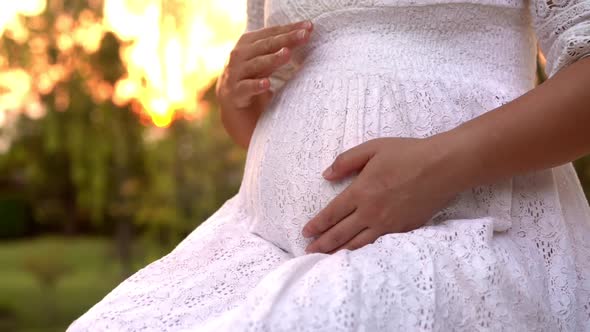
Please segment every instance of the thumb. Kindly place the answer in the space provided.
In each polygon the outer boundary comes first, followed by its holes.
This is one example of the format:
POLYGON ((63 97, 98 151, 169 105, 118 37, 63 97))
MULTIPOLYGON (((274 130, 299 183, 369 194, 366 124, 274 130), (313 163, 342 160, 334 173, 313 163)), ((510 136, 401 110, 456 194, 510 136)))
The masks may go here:
POLYGON ((346 176, 355 171, 362 169, 366 164, 376 153, 376 145, 371 141, 367 141, 344 152, 337 156, 334 161, 321 175, 328 180, 336 180, 346 176))

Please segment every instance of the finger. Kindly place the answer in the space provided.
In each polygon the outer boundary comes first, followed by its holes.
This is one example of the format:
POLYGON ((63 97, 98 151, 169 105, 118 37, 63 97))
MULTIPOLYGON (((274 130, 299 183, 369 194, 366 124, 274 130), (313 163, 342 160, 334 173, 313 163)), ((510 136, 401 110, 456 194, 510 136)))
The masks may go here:
POLYGON ((239 43, 248 44, 258 40, 264 39, 269 37, 286 33, 295 30, 301 29, 312 30, 313 26, 312 21, 306 20, 302 21, 284 25, 279 25, 261 29, 245 33, 240 39, 239 43))
POLYGON ((284 47, 291 48, 291 49, 304 44, 309 41, 310 31, 303 29, 299 29, 293 31, 259 40, 249 45, 242 46, 241 55, 245 61, 257 56, 275 53, 284 47))
POLYGON ((309 237, 316 236, 324 232, 352 213, 353 213, 356 208, 351 186, 350 186, 328 203, 328 205, 324 208, 303 227, 302 234, 305 237, 309 237))
POLYGON ((308 246, 305 251, 308 253, 318 252, 325 253, 333 250, 348 242, 366 228, 359 216, 359 213, 353 213, 342 220, 324 233, 310 244, 308 246))
POLYGON ((290 55, 290 50, 287 48, 283 48, 272 54, 259 56, 245 62, 239 73, 237 78, 238 80, 265 77, 270 76, 275 70, 289 61, 290 55))
POLYGON ((351 250, 355 250, 363 247, 368 244, 374 243, 381 235, 380 233, 373 229, 369 228, 365 228, 364 230, 359 233, 348 242, 333 250, 326 254, 332 254, 338 251, 346 249, 351 250))
POLYGON ((343 177, 355 171, 358 171, 364 167, 369 160, 373 157, 376 152, 376 145, 373 140, 371 140, 360 144, 342 153, 336 157, 334 161, 322 174, 327 180, 335 180, 343 177))
POLYGON ((270 81, 267 77, 262 79, 248 79, 239 81, 235 87, 236 104, 240 107, 245 107, 250 105, 250 101, 252 97, 266 92, 270 89, 270 81))

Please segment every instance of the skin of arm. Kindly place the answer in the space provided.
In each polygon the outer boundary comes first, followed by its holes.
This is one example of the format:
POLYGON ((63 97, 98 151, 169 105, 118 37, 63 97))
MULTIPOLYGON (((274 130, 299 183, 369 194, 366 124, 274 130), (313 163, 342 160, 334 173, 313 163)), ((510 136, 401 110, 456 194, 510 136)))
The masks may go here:
POLYGON ((249 109, 241 110, 237 109, 230 106, 220 107, 220 117, 225 130, 236 144, 245 149, 248 148, 250 139, 252 135, 258 119, 264 110, 269 101, 272 97, 272 94, 268 93, 257 97, 248 108, 249 109))

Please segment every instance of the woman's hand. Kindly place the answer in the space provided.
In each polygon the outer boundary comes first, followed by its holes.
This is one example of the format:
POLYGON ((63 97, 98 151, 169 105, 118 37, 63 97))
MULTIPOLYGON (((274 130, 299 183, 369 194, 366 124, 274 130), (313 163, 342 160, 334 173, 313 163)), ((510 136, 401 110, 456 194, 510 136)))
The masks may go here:
POLYGON ((251 106, 257 95, 267 93, 270 86, 269 76, 277 69, 289 61, 291 49, 304 44, 308 41, 312 26, 311 22, 305 21, 286 25, 261 29, 243 34, 235 46, 230 55, 229 61, 220 78, 217 86, 218 96, 221 102, 235 109, 246 109, 251 106))
POLYGON ((581 157, 590 152, 590 138, 588 127, 590 120, 590 98, 587 87, 590 83, 590 58, 584 58, 566 67, 542 84, 508 103, 472 119, 453 129, 425 139, 381 138, 366 142, 343 153, 333 163, 333 173, 324 175, 327 180, 337 180, 357 170, 362 170, 356 179, 303 228, 303 235, 319 237, 307 247, 308 252, 334 252, 340 249, 356 249, 373 242, 380 236, 388 233, 408 231, 420 227, 458 193, 476 186, 495 183, 500 180, 558 166, 581 157))
POLYGON ((267 28, 245 33, 239 40, 232 51, 228 62, 217 83, 216 92, 222 114, 223 123, 229 133, 240 145, 247 147, 250 138, 258 118, 269 102, 272 96, 269 77, 280 67, 290 60, 292 49, 307 43, 313 26, 310 21, 303 21, 292 24, 267 28))
POLYGON ((302 234, 306 237, 319 237, 306 248, 307 253, 317 252, 332 253, 341 249, 353 250, 373 242, 382 235, 390 233, 410 231, 424 225, 432 216, 446 205, 461 189, 455 184, 456 172, 447 165, 445 149, 442 144, 434 139, 391 138, 387 137, 370 140, 339 155, 328 169, 323 174, 326 179, 332 181, 341 179, 356 171, 360 171, 356 179, 321 211, 304 226, 302 234))

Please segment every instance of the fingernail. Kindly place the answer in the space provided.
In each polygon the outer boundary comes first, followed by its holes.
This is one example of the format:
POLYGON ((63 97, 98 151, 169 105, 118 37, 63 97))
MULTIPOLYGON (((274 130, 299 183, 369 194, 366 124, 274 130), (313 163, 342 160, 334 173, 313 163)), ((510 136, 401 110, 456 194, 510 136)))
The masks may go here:
POLYGON ((305 39, 305 38, 307 34, 307 30, 300 30, 297 35, 297 36, 300 40, 305 39))
POLYGON ((267 88, 269 84, 267 83, 269 83, 267 79, 261 79, 259 82, 259 88, 263 90, 267 88))
POLYGON ((333 172, 332 166, 329 167, 323 171, 322 175, 323 177, 327 177, 331 175, 333 172))
POLYGON ((312 23, 309 21, 305 21, 302 25, 302 27, 306 29, 310 29, 312 27, 312 23))
POLYGON ((281 48, 278 52, 278 56, 283 57, 285 54, 287 50, 287 49, 288 48, 285 47, 281 48))

